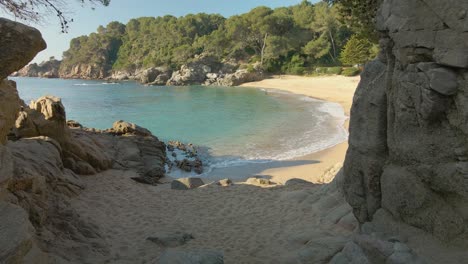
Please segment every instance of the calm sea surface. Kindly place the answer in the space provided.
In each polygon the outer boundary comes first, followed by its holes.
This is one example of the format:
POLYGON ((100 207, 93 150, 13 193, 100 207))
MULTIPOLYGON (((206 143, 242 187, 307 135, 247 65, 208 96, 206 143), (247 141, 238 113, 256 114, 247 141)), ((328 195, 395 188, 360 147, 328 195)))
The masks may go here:
POLYGON ((213 168, 226 167, 255 162, 265 162, 295 158, 333 146, 346 140, 347 134, 342 125, 345 119, 343 109, 338 104, 325 102, 309 98, 276 91, 250 88, 191 86, 187 87, 167 87, 145 86, 133 82, 109 83, 96 81, 25 78, 10 78, 16 81, 21 98, 28 104, 30 100, 46 95, 53 95, 61 97, 66 109, 68 119, 73 119, 88 127, 103 129, 111 127, 114 121, 123 120, 135 123, 148 129, 162 140, 177 140, 193 143, 206 149, 206 161, 213 168))

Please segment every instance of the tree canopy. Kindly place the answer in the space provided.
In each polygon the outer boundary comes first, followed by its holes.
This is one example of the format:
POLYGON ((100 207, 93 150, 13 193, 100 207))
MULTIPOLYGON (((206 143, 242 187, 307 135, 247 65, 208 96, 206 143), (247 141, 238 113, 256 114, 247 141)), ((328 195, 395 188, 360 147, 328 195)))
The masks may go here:
POLYGON ((255 8, 247 13, 226 18, 219 15, 201 13, 178 17, 171 16, 155 17, 143 17, 130 20, 126 25, 114 21, 106 27, 99 27, 97 32, 71 40, 70 49, 64 53, 64 65, 72 65, 82 63, 94 63, 106 69, 121 70, 133 70, 150 67, 166 66, 177 68, 201 54, 209 55, 223 61, 235 61, 241 63, 251 63, 260 62, 265 70, 272 72, 301 73, 305 68, 320 65, 340 65, 341 52, 351 35, 356 33, 350 25, 345 23, 341 11, 340 4, 330 5, 324 2, 313 4, 305 0, 297 5, 273 9, 263 6, 255 8))

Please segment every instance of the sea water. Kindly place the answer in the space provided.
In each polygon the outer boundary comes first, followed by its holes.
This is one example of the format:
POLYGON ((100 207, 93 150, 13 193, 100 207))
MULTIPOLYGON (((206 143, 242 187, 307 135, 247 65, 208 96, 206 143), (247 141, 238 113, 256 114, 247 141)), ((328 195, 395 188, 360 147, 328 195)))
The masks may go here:
POLYGON ((110 128, 115 120, 123 120, 137 124, 148 129, 162 141, 177 140, 201 146, 204 151, 204 159, 207 172, 211 169, 242 165, 248 163, 266 163, 274 161, 292 159, 328 148, 346 140, 348 132, 342 127, 346 118, 341 105, 279 91, 253 88, 188 86, 184 87, 159 86, 144 86, 134 82, 108 83, 101 81, 25 78, 10 78, 17 82, 20 97, 28 104, 30 100, 46 95, 53 95, 61 98, 66 110, 67 118, 75 120, 87 127, 102 129, 110 128))

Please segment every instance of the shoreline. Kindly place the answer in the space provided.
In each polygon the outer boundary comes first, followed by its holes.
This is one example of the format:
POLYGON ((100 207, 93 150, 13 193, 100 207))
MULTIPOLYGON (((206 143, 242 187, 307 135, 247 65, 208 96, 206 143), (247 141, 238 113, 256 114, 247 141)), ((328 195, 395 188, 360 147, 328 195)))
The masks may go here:
MULTIPOLYGON (((306 77, 298 76, 284 75, 282 76, 275 76, 261 81, 245 83, 238 87, 244 87, 264 89, 273 89, 290 92, 295 94, 302 95, 321 100, 337 103, 341 105, 347 118, 343 125, 346 130, 349 131, 349 119, 350 111, 355 90, 361 77, 328 76, 318 77, 306 77)), ((341 168, 345 157, 349 142, 345 141, 334 146, 323 150, 300 157, 292 159, 291 161, 300 161, 304 164, 289 166, 280 166, 273 168, 267 168, 256 174, 269 177, 274 182, 283 184, 290 179, 295 178, 301 179, 315 183, 326 183, 330 182, 341 168)))

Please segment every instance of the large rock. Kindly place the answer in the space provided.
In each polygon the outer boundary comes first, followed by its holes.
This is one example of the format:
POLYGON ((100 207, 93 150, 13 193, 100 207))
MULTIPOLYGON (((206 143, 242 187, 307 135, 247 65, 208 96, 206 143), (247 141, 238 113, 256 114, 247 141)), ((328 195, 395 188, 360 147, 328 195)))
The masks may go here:
POLYGON ((112 132, 118 135, 129 135, 129 134, 141 136, 152 136, 151 132, 150 131, 135 124, 123 121, 124 120, 120 120, 113 123, 112 132))
POLYGON ((4 80, 0 80, 0 145, 5 143, 7 139, 7 136, 10 132, 11 128, 13 128, 15 123, 16 117, 20 109, 20 104, 21 104, 16 87, 16 83, 11 81, 4 80))
POLYGON ((142 71, 137 75, 137 77, 140 83, 144 84, 153 85, 165 85, 169 79, 170 79, 172 74, 172 70, 170 68, 166 67, 155 67, 157 68, 152 67, 154 68, 149 68, 142 71))
POLYGON ((45 61, 39 64, 35 63, 30 64, 23 68, 19 71, 12 75, 17 76, 30 77, 53 78, 58 78, 59 76, 59 70, 61 63, 62 62, 53 58, 48 61, 45 61))
MULTIPOLYGON (((419 229, 442 240, 451 240, 466 237, 468 229, 468 147, 468 81, 468 2, 463 0, 438 1, 434 0, 384 0, 377 14, 377 27, 381 35, 381 51, 377 60, 367 65, 355 95, 351 112, 349 147, 344 168, 344 190, 347 198, 361 224, 374 220, 376 213, 384 210, 398 221, 419 229)), ((396 263, 409 256, 404 252, 386 260, 396 263)))
POLYGON ((39 264, 44 263, 49 263, 47 255, 38 250, 38 246, 35 237, 35 230, 29 221, 27 212, 20 207, 15 205, 3 202, 0 202, 0 214, 2 217, 2 221, 0 221, 0 263, 35 263, 39 264))
POLYGON ((12 73, 21 69, 35 57, 37 53, 45 49, 46 48, 46 44, 42 37, 40 32, 36 29, 4 18, 0 18, 0 36, 1 34, 0 45, 1 49, 0 56, 0 60, 1 64, 0 69, 0 80, 2 80, 12 73))

